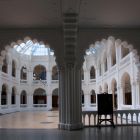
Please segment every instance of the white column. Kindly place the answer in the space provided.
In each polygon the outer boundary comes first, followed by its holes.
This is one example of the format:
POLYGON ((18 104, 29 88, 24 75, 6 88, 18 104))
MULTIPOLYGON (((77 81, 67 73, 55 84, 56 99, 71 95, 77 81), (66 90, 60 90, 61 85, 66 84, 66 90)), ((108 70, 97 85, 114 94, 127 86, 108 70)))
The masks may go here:
POLYGON ((131 89, 132 101, 132 109, 135 109, 136 107, 136 83, 134 82, 133 81, 131 85, 131 89))
POLYGON ((16 78, 18 82, 19 85, 20 83, 20 71, 18 67, 16 70, 16 78))
POLYGON ((10 110, 11 106, 11 93, 10 92, 6 93, 8 94, 8 107, 10 110))
POLYGON ((47 108, 48 110, 52 110, 52 95, 47 95, 47 108))
POLYGON ((29 71, 27 74, 27 80, 30 85, 32 85, 33 79, 33 72, 30 68, 29 71))
POLYGON ((75 25, 71 27, 69 26, 63 26, 64 32, 64 49, 60 50, 62 52, 63 56, 60 56, 61 59, 57 63, 59 67, 59 106, 60 112, 59 128, 61 129, 70 130, 79 129, 83 128, 82 119, 82 114, 81 95, 81 71, 83 60, 79 53, 79 49, 77 45, 77 23, 78 19, 77 18, 77 14, 73 13, 65 13, 64 16, 64 24, 62 25, 75 25), (75 19, 74 22, 70 22, 74 20, 72 19, 75 19), (64 31, 68 30, 67 31, 67 32, 64 31))
POLYGON ((20 109, 20 94, 18 92, 16 95, 16 107, 19 112, 20 109))
POLYGON ((136 83, 136 97, 135 95, 136 99, 136 106, 139 107, 140 105, 140 82, 138 80, 136 83))
POLYGON ((82 128, 82 122, 81 118, 82 114, 81 103, 81 68, 78 69, 78 68, 75 69, 72 64, 67 64, 69 65, 66 65, 65 69, 62 73, 62 68, 60 71, 60 87, 59 94, 60 100, 59 102, 60 106, 59 106, 62 111, 63 109, 62 113, 60 110, 60 119, 59 128, 61 129, 65 129, 69 130, 78 129, 82 128), (64 76, 66 77, 63 77, 64 76))
POLYGON ((117 100, 118 104, 117 102, 118 106, 118 110, 122 109, 123 101, 123 87, 120 85, 121 86, 117 87, 117 98, 118 96, 117 100))
POLYGON ((31 94, 32 95, 28 94, 27 97, 27 105, 29 109, 32 109, 33 107, 33 95, 31 94))
POLYGON ((111 58, 112 60, 111 53, 113 52, 110 52, 110 55, 107 57, 108 61, 108 70, 112 69, 111 68, 111 58))
POLYGON ((65 115, 66 112, 66 102, 65 97, 66 99, 65 88, 65 70, 64 66, 59 66, 59 124, 58 125, 59 129, 65 129, 66 117, 65 118, 66 114, 65 115))
POLYGON ((49 70, 47 72, 47 79, 46 77, 47 81, 47 84, 50 85, 51 84, 52 76, 52 72, 53 71, 49 70))
POLYGON ((84 108, 86 109, 90 108, 90 96, 87 92, 85 95, 84 93, 84 97, 85 101, 84 100, 85 104, 84 108))
POLYGON ((85 70, 84 73, 84 83, 88 85, 88 84, 90 80, 90 71, 89 70, 85 70))

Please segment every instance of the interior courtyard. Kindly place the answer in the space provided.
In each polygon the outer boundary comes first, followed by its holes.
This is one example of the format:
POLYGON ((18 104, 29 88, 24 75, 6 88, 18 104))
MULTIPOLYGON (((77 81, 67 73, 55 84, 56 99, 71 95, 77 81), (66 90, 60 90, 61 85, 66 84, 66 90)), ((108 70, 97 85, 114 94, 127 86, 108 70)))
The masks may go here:
POLYGON ((107 139, 114 140, 118 139, 123 140, 128 139, 138 140, 140 136, 140 63, 139 57, 140 55, 140 38, 140 18, 138 14, 140 9, 140 4, 137 0, 131 1, 119 0, 114 2, 110 0, 105 1, 79 0, 45 0, 36 1, 30 0, 20 1, 16 0, 8 1, 0 1, 0 139, 5 140, 10 140, 15 139, 19 140, 28 139, 49 139, 53 140, 62 139, 86 139, 105 140, 107 139), (105 121, 100 129, 98 127, 98 95, 102 93, 112 95, 113 116, 115 128, 105 121))

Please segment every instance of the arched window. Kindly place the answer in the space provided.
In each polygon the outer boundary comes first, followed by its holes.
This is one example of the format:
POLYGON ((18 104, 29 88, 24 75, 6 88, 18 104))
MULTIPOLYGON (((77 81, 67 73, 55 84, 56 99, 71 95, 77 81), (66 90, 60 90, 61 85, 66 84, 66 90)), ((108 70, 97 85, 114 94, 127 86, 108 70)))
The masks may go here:
POLYGON ((123 92, 123 98, 124 100, 123 101, 125 105, 132 105, 132 98, 131 87, 130 78, 129 74, 125 73, 123 77, 123 90, 124 94, 123 92))
POLYGON ((96 95, 95 90, 92 90, 91 93, 91 99, 90 97, 91 101, 91 104, 96 104, 96 95))
POLYGON ((6 105, 7 103, 7 89, 5 84, 2 85, 1 100, 1 105, 6 105))
POLYGON ((16 97, 15 88, 13 86, 12 90, 11 99, 11 104, 16 104, 16 97))
POLYGON ((105 73, 108 69, 107 60, 107 58, 105 58, 104 67, 105 73))
POLYGON ((24 89, 21 93, 20 98, 20 104, 27 104, 27 94, 25 90, 24 89))
POLYGON ((23 66, 20 71, 20 79, 23 80, 27 80, 27 68, 24 66, 23 66))
POLYGON ((95 79, 96 77, 95 69, 93 65, 90 70, 90 79, 95 79))
POLYGON ((58 88, 57 88, 53 90, 52 95, 52 107, 58 107, 59 103, 58 92, 58 88))
POLYGON ((112 66, 116 64, 116 51, 115 47, 113 47, 111 55, 111 66, 112 66))
POLYGON ((84 93, 82 89, 81 93, 82 99, 82 105, 84 105, 84 93))
POLYGON ((34 69, 33 74, 34 80, 46 80, 46 68, 45 67, 41 65, 37 65, 34 69))
POLYGON ((57 66, 54 66, 52 69, 52 80, 58 80, 58 71, 57 66))
POLYGON ((84 80, 84 71, 82 67, 81 72, 81 79, 84 80))
POLYGON ((2 70, 2 72, 7 73, 8 73, 8 63, 6 57, 5 57, 3 61, 2 70))
POLYGON ((127 48, 122 45, 121 48, 121 52, 122 56, 121 54, 122 58, 129 54, 129 48, 127 48))
POLYGON ((12 60, 12 76, 15 77, 16 75, 16 65, 14 60, 12 60))
POLYGON ((47 103, 47 99, 46 92, 44 89, 40 88, 39 88, 35 90, 33 96, 33 103, 36 104, 46 104, 47 103))

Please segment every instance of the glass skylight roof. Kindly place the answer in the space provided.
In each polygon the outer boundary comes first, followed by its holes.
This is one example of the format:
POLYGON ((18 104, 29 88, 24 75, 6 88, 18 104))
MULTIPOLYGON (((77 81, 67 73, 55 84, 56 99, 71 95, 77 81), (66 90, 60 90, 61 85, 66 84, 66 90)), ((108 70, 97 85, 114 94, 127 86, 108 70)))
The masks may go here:
POLYGON ((100 48, 104 47, 100 44, 96 44, 96 45, 91 44, 89 48, 89 49, 86 50, 86 55, 96 54, 98 50, 99 52, 100 48))
POLYGON ((31 55, 38 56, 53 55, 54 55, 54 51, 49 48, 49 46, 45 46, 44 44, 39 44, 38 42, 34 43, 30 40, 25 43, 21 43, 20 45, 15 45, 14 48, 16 51, 22 54, 31 55))

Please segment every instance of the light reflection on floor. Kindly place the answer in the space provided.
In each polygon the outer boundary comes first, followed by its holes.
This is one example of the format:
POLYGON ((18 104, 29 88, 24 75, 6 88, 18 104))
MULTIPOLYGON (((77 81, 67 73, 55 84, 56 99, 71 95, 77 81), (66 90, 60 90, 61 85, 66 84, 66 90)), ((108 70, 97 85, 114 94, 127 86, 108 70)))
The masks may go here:
POLYGON ((0 116, 0 128, 10 128, 17 129, 15 128, 20 129, 18 128, 24 129, 28 128, 31 129, 29 128, 40 129, 44 129, 48 128, 51 129, 58 128, 58 126, 59 116, 58 111, 28 111, 26 112, 19 112, 8 114, 7 114, 0 116))

